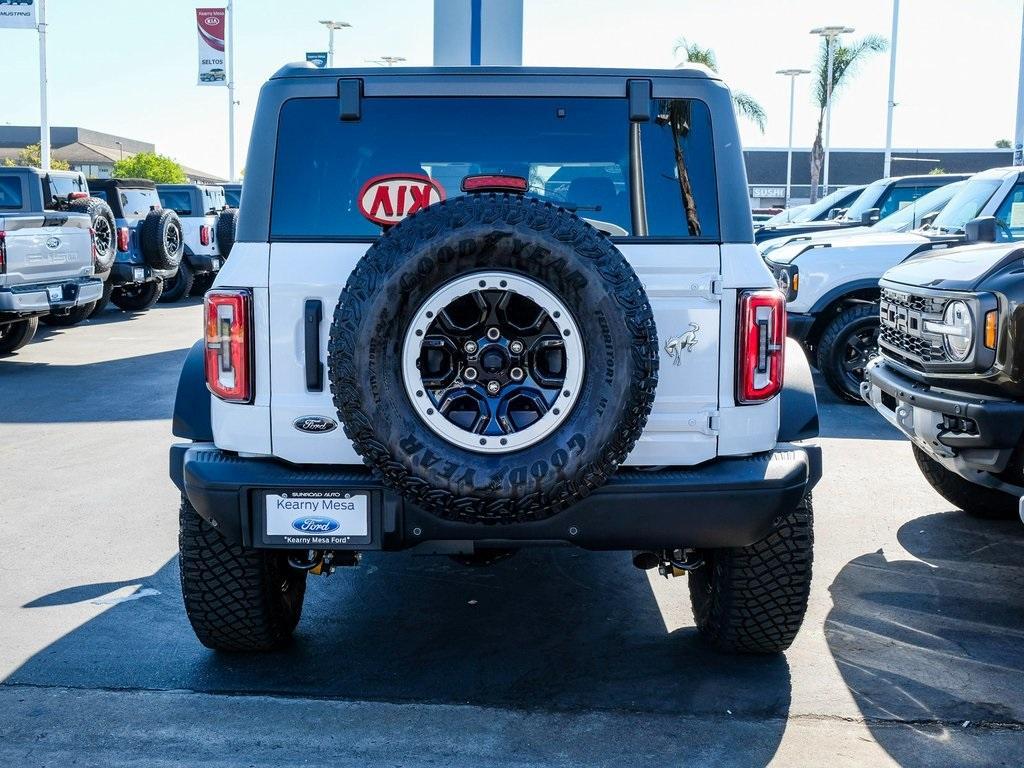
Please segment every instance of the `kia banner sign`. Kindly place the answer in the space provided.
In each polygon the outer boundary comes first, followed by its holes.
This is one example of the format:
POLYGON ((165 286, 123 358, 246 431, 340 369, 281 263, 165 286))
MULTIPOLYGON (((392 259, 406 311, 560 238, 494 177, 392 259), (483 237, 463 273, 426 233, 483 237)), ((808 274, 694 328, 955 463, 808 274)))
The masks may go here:
POLYGON ((306 57, 306 61, 311 63, 318 68, 325 68, 328 60, 328 52, 306 52, 305 57, 306 57))
POLYGON ((225 42, 226 10, 222 8, 196 8, 197 19, 199 64, 198 84, 202 86, 227 86, 227 77, 225 59, 225 42))
POLYGON ((36 3, 32 0, 0 0, 0 28, 18 28, 33 29, 37 27, 36 3))

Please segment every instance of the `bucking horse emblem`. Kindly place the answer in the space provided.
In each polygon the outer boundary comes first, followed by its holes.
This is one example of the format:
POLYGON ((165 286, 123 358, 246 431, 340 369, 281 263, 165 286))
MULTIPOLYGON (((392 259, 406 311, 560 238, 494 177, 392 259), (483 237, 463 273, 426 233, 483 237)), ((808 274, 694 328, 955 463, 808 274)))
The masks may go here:
POLYGON ((696 345, 698 340, 697 334, 700 330, 700 325, 691 321, 689 330, 682 334, 668 339, 665 344, 665 350, 673 359, 673 364, 679 367, 682 363, 682 356, 684 351, 692 350, 696 345))

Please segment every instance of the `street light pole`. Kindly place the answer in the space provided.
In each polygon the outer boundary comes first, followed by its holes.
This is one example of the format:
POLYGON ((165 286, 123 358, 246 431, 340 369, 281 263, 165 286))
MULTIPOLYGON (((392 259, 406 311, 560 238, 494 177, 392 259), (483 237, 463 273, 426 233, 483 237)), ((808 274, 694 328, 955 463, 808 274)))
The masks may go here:
POLYGON ((1016 124, 1014 136, 1014 146, 1013 165, 1018 166, 1024 166, 1024 20, 1022 26, 1020 60, 1018 87, 1017 109, 1016 124))
POLYGON ((790 206, 792 179, 792 163, 795 95, 795 81, 798 76, 804 74, 808 74, 809 70, 793 68, 789 69, 778 70, 777 74, 790 77, 790 95, 789 128, 787 155, 785 206, 788 210, 790 206))
POLYGON ((833 25, 812 29, 810 33, 821 36, 826 40, 827 52, 826 107, 824 141, 823 194, 828 195, 830 156, 830 136, 835 44, 836 38, 841 34, 846 34, 854 32, 854 28, 837 25, 833 25))
POLYGON ((46 43, 46 9, 45 0, 39 0, 38 11, 39 54, 40 72, 40 167, 45 172, 49 172, 51 164, 51 147, 47 97, 48 88, 47 82, 46 43))
POLYGON ((227 69, 229 105, 228 125, 229 139, 229 179, 233 182, 236 178, 236 150, 235 109, 236 105, 235 94, 234 46, 233 42, 235 22, 234 17, 233 0, 228 0, 226 10, 227 34, 227 69))
POLYGON ((320 23, 328 28, 329 32, 328 66, 334 68, 334 32, 338 29, 350 28, 351 24, 342 21, 322 20, 318 23, 320 23))
POLYGON ((884 161, 883 177, 888 178, 891 174, 892 144, 893 122, 895 102, 895 84, 897 53, 900 0, 893 0, 893 7, 889 77, 887 111, 886 138, 884 161))

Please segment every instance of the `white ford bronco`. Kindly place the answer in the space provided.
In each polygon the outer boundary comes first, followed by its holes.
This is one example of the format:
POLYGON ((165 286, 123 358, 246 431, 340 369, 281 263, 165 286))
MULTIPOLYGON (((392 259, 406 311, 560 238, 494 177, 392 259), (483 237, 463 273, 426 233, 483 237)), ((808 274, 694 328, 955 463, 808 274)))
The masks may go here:
POLYGON ((812 552, 811 490, 821 473, 816 404, 806 356, 786 336, 784 301, 754 244, 741 147, 728 88, 704 70, 639 71, 508 68, 322 70, 296 64, 280 71, 262 89, 248 157, 246 190, 235 249, 206 298, 206 332, 184 363, 175 408, 169 473, 180 491, 180 565, 185 607, 199 641, 216 650, 266 650, 287 643, 300 617, 307 576, 358 564, 361 552, 405 550, 485 564, 522 547, 564 545, 631 552, 635 566, 687 578, 698 629, 713 646, 730 651, 776 653, 790 646, 802 622, 810 589, 812 552))

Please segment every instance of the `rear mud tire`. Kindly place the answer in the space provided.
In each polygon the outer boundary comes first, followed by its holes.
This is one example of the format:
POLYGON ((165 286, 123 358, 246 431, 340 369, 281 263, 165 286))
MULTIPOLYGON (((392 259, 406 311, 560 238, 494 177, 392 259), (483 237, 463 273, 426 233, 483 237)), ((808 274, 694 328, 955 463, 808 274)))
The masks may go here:
POLYGON ((218 214, 215 229, 215 236, 220 256, 226 260, 229 256, 235 242, 236 236, 238 212, 237 209, 226 209, 218 214))
POLYGON ((160 303, 174 303, 188 297, 191 292, 196 275, 186 261, 182 261, 176 274, 172 277, 165 279, 163 291, 159 299, 160 303))
POLYGON ((139 312, 148 310, 156 304, 162 294, 163 280, 154 280, 142 284, 122 286, 112 291, 111 302, 124 311, 139 312))
POLYGON ((30 343, 36 333, 39 321, 38 317, 31 317, 11 323, 0 325, 0 356, 12 354, 30 343))
POLYGON ((746 547, 701 551, 705 564, 688 575, 692 609, 702 638, 717 650, 730 653, 773 654, 786 650, 794 640, 805 616, 810 592, 813 555, 813 518, 811 497, 809 493, 765 539, 746 547))
POLYGON ((107 307, 110 302, 113 289, 112 282, 108 279, 104 281, 102 296, 93 304, 93 308, 89 316, 91 318, 95 318, 107 307))
POLYGON ((855 304, 844 310, 828 324, 817 346, 817 365, 831 391, 839 398, 849 403, 866 405, 860 395, 859 385, 863 378, 863 367, 867 364, 872 352, 877 350, 877 335, 880 325, 878 305, 872 304, 855 304))
POLYGON ((919 469, 932 488, 951 504, 971 516, 984 519, 1011 519, 1017 517, 1019 510, 1018 498, 996 489, 973 483, 946 468, 926 454, 922 449, 914 445, 912 449, 919 469))
POLYGON ((180 510, 179 545, 180 581, 186 612, 196 636, 202 644, 211 649, 235 652, 254 652, 269 651, 285 647, 290 641, 301 615, 306 585, 306 572, 290 568, 285 552, 248 549, 229 542, 197 513, 194 507, 183 496, 180 510))

